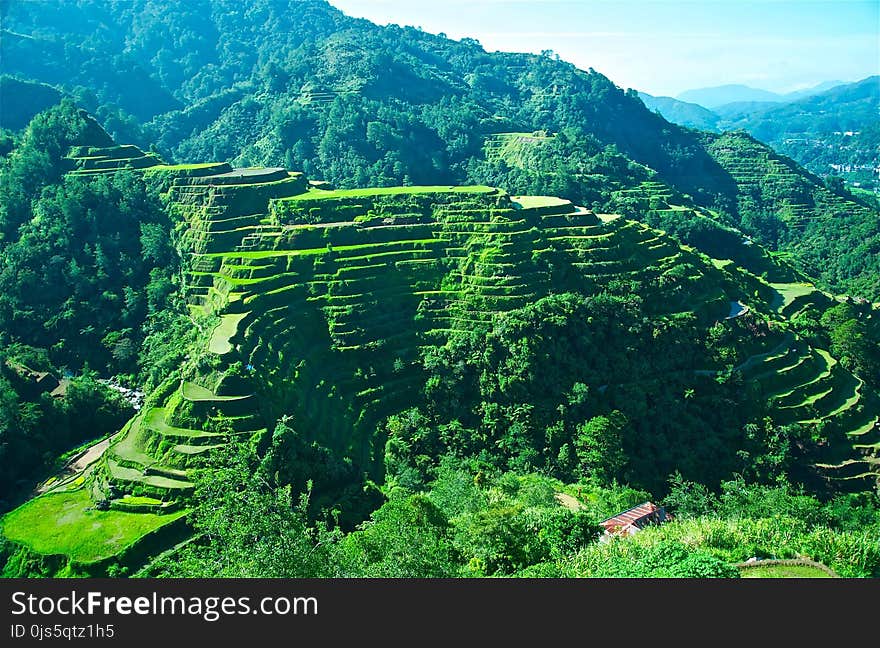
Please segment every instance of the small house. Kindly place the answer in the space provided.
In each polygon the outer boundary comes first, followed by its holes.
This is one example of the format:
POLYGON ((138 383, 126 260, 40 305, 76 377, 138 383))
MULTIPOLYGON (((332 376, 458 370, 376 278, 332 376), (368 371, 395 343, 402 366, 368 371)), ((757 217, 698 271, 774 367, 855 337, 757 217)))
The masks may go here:
POLYGON ((656 505, 650 502, 646 502, 600 522, 605 531, 605 536, 618 535, 630 536, 638 532, 647 526, 662 524, 672 519, 672 516, 665 511, 664 507, 656 505))

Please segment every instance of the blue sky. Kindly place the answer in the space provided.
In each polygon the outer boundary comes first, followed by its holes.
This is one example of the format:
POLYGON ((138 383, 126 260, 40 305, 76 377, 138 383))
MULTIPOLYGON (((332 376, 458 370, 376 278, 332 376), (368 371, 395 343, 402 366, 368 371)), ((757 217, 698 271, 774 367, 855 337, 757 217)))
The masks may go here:
POLYGON ((457 39, 467 36, 478 39, 487 50, 539 52, 548 48, 581 68, 593 67, 622 87, 633 87, 653 94, 674 96, 687 89, 733 83, 740 83, 777 92, 797 90, 830 80, 854 81, 880 72, 880 0, 689 0, 329 0, 345 13, 381 24, 411 25, 457 39))

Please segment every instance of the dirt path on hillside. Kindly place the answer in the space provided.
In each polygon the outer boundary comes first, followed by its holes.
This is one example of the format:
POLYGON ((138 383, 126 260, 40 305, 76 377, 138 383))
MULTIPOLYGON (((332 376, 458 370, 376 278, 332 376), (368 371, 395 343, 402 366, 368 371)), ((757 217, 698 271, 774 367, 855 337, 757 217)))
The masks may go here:
POLYGON ((98 461, 109 446, 111 442, 119 433, 117 433, 93 445, 69 461, 61 471, 38 486, 34 494, 39 495, 68 484, 82 474, 98 461))

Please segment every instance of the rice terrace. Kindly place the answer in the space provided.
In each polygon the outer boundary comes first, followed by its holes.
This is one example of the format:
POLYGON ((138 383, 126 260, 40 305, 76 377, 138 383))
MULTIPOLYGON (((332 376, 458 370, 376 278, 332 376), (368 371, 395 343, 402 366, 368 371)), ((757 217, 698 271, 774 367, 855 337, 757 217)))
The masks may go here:
MULTIPOLYGON (((583 70, 553 54, 490 53, 477 42, 349 17, 323 0, 253 0, 246 11, 226 0, 114 3, 74 0, 58 18, 33 3, 11 3, 4 26, 2 92, 16 91, 0 116, 0 564, 3 577, 736 578, 880 577, 880 203, 865 181, 818 173, 821 164, 783 137, 786 154, 764 142, 769 111, 755 130, 683 127, 594 69, 583 70)), ((825 96, 819 92, 773 108, 801 128, 825 129, 808 104, 825 96)), ((874 95, 853 101, 850 131, 874 133, 859 115, 874 95)), ((835 150, 861 161, 856 134, 835 150)), ((694 116, 696 109, 666 100, 663 110, 694 116)), ((729 110, 771 110, 745 100, 729 110)))

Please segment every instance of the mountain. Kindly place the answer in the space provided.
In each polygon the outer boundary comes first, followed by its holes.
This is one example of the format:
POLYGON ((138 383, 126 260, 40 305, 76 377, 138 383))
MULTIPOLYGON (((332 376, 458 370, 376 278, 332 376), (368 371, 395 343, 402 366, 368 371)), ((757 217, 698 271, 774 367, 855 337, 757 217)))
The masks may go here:
POLYGON ((775 102, 784 100, 782 95, 769 91, 738 84, 727 84, 719 86, 695 89, 682 92, 675 98, 680 101, 697 104, 710 109, 736 102, 775 102))
POLYGON ((639 90, 638 96, 649 110, 658 112, 667 120, 673 123, 700 130, 715 131, 720 120, 718 114, 695 103, 690 103, 669 97, 656 97, 639 90))
MULTIPOLYGON (((877 83, 872 78, 849 84, 838 81, 825 82, 810 88, 783 94, 772 93, 743 86, 731 85, 685 92, 677 98, 665 97, 656 97, 644 92, 637 93, 648 108, 660 112, 668 121, 692 128, 714 131, 741 128, 748 130, 751 122, 761 119, 764 114, 767 121, 784 123, 795 112, 812 110, 818 114, 826 114, 829 104, 841 103, 846 104, 864 97, 864 91, 877 83), (712 99, 713 91, 718 91, 718 99, 712 99), (809 100, 813 97, 818 97, 814 103, 809 100), (700 92, 709 99, 701 99, 700 92)), ((849 109, 845 105, 839 108, 840 113, 849 109)))
POLYGON ((706 133, 673 125, 602 75, 545 55, 487 53, 478 43, 352 19, 319 0, 73 2, 51 12, 41 3, 9 3, 3 26, 15 34, 9 70, 25 83, 48 83, 67 95, 5 139, 0 171, 0 482, 5 515, 0 522, 1 575, 344 576, 738 575, 737 565, 753 555, 808 556, 845 575, 880 575, 872 490, 877 485, 880 410, 879 211, 745 133, 706 133), (636 543, 596 543, 600 521, 646 501, 668 502, 678 519, 636 543), (92 462, 65 463, 65 454, 83 443, 92 462))
POLYGON ((711 111, 670 98, 656 98, 644 93, 639 94, 646 106, 661 113, 668 120, 688 127, 717 132, 743 130, 789 156, 819 176, 839 175, 857 185, 871 190, 875 185, 875 170, 880 163, 877 156, 877 133, 880 120, 880 77, 874 76, 852 83, 827 82, 811 89, 782 95, 775 101, 738 101, 717 106, 711 111))
MULTIPOLYGON (((133 141, 145 147, 155 143, 166 158, 183 162, 225 158, 241 164, 271 164, 299 168, 338 185, 466 180, 456 168, 481 151, 483 138, 493 133, 577 128, 664 175, 675 169, 675 183, 692 196, 719 190, 726 180, 691 135, 654 115, 599 73, 582 71, 569 64, 538 55, 487 53, 474 41, 454 41, 409 28, 381 27, 348 17, 319 0, 260 0, 253 11, 241 16, 231 1, 107 3, 80 0, 67 6, 67 14, 49 16, 31 3, 11 5, 6 24, 17 33, 53 34, 51 42, 81 42, 86 34, 96 60, 116 62, 149 75, 159 101, 138 101, 138 115, 153 114, 133 141), (162 33, 186 33, 186 46, 164 41, 158 52, 152 44, 162 33), (169 111, 167 96, 187 107, 169 111), (186 61, 182 70, 173 62, 186 61)), ((106 78, 113 66, 96 78, 104 111, 134 115, 118 98, 126 96, 128 79, 106 78)), ((52 48, 44 55, 6 56, 9 71, 43 81, 60 83, 52 68, 33 66, 33 60, 53 59, 52 48)), ((132 134, 108 125, 112 134, 127 136, 132 134)))
MULTIPOLYGON (((656 179, 682 198, 714 211, 725 224, 771 222, 775 203, 742 203, 735 178, 712 157, 699 135, 670 123, 645 107, 634 91, 625 92, 598 72, 581 70, 548 56, 486 52, 473 40, 454 41, 411 28, 383 27, 348 17, 320 0, 262 0, 243 15, 231 1, 107 3, 79 0, 66 6, 65 15, 46 14, 34 2, 11 5, 6 25, 16 32, 52 36, 51 42, 74 42, 81 57, 85 41, 96 58, 136 67, 161 86, 156 105, 140 105, 140 114, 156 116, 140 122, 117 103, 128 87, 103 73, 96 81, 97 117, 115 134, 145 148, 152 146, 168 161, 197 163, 206 159, 228 161, 240 166, 267 165, 297 169, 341 188, 403 184, 495 184, 517 192, 559 194, 598 209, 613 206, 615 190, 625 175, 631 188, 656 179), (501 164, 502 159, 486 154, 488 148, 510 137, 517 138, 531 169, 501 164), (170 110, 166 95, 186 106, 170 110), (171 61, 186 60, 185 75, 171 61), (529 137, 530 133, 547 133, 545 139, 529 137), (179 33, 179 38, 165 39, 165 33, 179 33), (744 218, 742 209, 759 211, 744 218)), ((46 69, 13 57, 10 71, 46 75, 46 69)), ((840 292, 870 284, 854 276, 828 287, 840 292)), ((770 245, 792 246, 790 241, 752 229, 770 245)), ((847 277, 849 271, 825 275, 847 277)))
MULTIPOLYGON (((131 245, 138 237, 119 237, 113 228, 153 222, 171 233, 179 265, 153 267, 147 286, 126 295, 165 293, 164 314, 154 310, 146 322, 179 326, 171 336, 159 326, 143 344, 152 357, 144 402, 88 469, 45 484, 45 493, 4 516, 0 562, 4 575, 253 574, 522 575, 558 551, 559 561, 574 561, 573 549, 542 539, 520 558, 489 551, 491 533, 467 529, 498 517, 517 546, 538 527, 544 539, 559 516, 573 531, 576 550, 593 544, 590 523, 559 507, 557 492, 635 498, 666 491, 669 474, 711 486, 737 474, 794 481, 820 493, 870 489, 875 473, 880 398, 838 353, 837 326, 876 337, 876 308, 837 302, 755 245, 734 236, 729 250, 749 249, 762 277, 730 258, 710 257, 637 220, 598 212, 557 197, 516 195, 490 186, 406 186, 333 190, 283 168, 234 169, 223 163, 169 165, 133 146, 110 143, 69 102, 34 120, 24 141, 31 142, 42 122, 66 124, 73 142, 62 159, 63 176, 39 191, 40 222, 22 226, 21 239, 35 243, 48 232, 57 246, 81 228, 92 233, 98 266, 114 240, 131 245), (420 563, 382 562, 386 550, 364 554, 361 535, 404 503, 432 511, 432 525, 460 527, 449 554, 420 563), (291 555, 296 538, 282 535, 275 550, 255 561, 253 553, 282 530, 308 523, 290 514, 327 515, 342 524, 326 566, 315 565, 311 539, 302 550, 309 563, 291 555), (486 479, 514 496, 531 483, 545 495, 524 490, 506 514, 476 498, 476 518, 462 517, 451 493, 486 479), (309 492, 299 510, 286 497, 272 505, 250 490, 248 473, 262 483, 309 492), (242 538, 222 520, 263 528, 242 538), (222 522, 209 536, 191 543, 194 529, 222 522), (215 551, 229 559, 240 551, 235 563, 217 573, 215 551), (771 430, 793 441, 781 454, 771 430), (277 511, 244 523, 245 511, 277 511), (83 227, 87 216, 103 219, 100 227, 83 227), (580 492, 566 486, 589 474, 580 492), (614 491, 618 479, 637 492, 614 491), (832 354, 821 331, 830 326, 832 354), (467 461, 478 461, 479 473, 468 472, 467 461)), ((10 283, 47 270, 41 247, 18 242, 0 250, 13 267, 3 278, 4 299, 51 300, 10 283)), ((120 270, 155 261, 156 233, 139 237, 146 254, 116 260, 120 270)), ((873 573, 880 562, 846 568, 850 549, 834 558, 808 550, 857 576, 873 573)), ((651 182, 649 212, 682 212, 651 182)), ((88 263, 60 277, 74 287, 88 281, 88 263)), ((103 294, 119 280, 104 269, 94 275, 103 294)), ((524 164, 523 152, 509 141, 498 154, 524 164)), ((73 249, 56 248, 56 256, 84 254, 73 235, 73 249)), ((844 541, 825 528, 823 547, 844 541)), ((702 558, 717 570, 727 564, 710 553, 702 558)), ((710 145, 724 152, 734 145, 721 138, 710 145)), ((400 550, 411 553, 413 538, 405 537, 400 550)), ((86 305, 69 304, 68 319, 86 305)))
POLYGON ((0 128, 16 131, 24 128, 36 114, 60 102, 62 93, 53 87, 46 84, 20 80, 3 74, 0 78, 0 97, 4 98, 0 104, 0 128))
POLYGON ((806 98, 824 92, 844 83, 840 81, 826 81, 811 87, 787 93, 777 93, 739 84, 733 84, 689 90, 678 94, 677 99, 684 102, 697 104, 717 112, 729 113, 736 109, 729 106, 734 103, 743 106, 750 104, 755 105, 788 102, 806 98))
POLYGON ((838 132, 862 130, 880 120, 880 76, 873 76, 854 83, 838 86, 819 94, 792 102, 768 107, 755 113, 743 116, 739 119, 730 121, 729 129, 741 128, 747 130, 757 138, 772 144, 788 137, 819 135, 829 135, 838 132))
POLYGON ((877 131, 880 124, 880 76, 874 76, 854 83, 837 86, 825 92, 800 100, 770 107, 752 114, 745 114, 724 122, 725 129, 742 129, 798 161, 812 171, 821 175, 842 175, 870 187, 880 163, 877 152, 877 131))
POLYGON ((714 111, 719 117, 719 123, 724 124, 743 118, 747 118, 763 111, 778 107, 782 102, 770 101, 739 101, 722 105, 715 108, 714 111))
MULTIPOLYGON (((157 80, 153 79, 145 69, 122 53, 113 54, 81 44, 75 25, 65 24, 65 29, 71 29, 65 39, 39 35, 40 31, 28 25, 26 34, 6 29, 0 30, 0 53, 3 59, 3 70, 21 78, 55 86, 76 97, 89 109, 96 110, 103 103, 113 104, 141 121, 180 105, 157 80)), ((17 4, 10 5, 10 14, 14 14, 17 4)), ((22 6, 31 3, 17 3, 21 9, 30 9, 22 6)), ((67 11, 59 11, 59 16, 64 16, 67 11)))
POLYGON ((787 101, 793 101, 810 97, 830 90, 838 86, 845 85, 846 82, 838 80, 833 80, 820 83, 814 86, 795 91, 790 92, 782 95, 783 99, 787 101))

